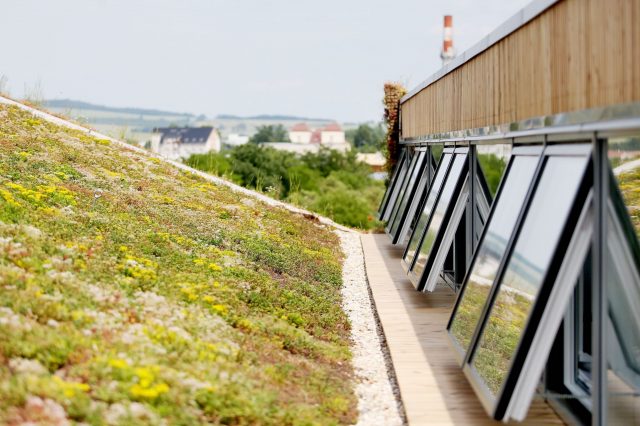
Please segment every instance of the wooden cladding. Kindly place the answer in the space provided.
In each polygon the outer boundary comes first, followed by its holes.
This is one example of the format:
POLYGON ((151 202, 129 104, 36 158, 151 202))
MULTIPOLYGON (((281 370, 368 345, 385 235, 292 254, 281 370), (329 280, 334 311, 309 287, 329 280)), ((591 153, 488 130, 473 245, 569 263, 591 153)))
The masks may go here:
POLYGON ((426 87, 402 104, 402 137, 407 138, 445 132, 503 124, 535 117, 610 105, 640 101, 640 0, 565 0, 559 2, 491 47, 426 87))

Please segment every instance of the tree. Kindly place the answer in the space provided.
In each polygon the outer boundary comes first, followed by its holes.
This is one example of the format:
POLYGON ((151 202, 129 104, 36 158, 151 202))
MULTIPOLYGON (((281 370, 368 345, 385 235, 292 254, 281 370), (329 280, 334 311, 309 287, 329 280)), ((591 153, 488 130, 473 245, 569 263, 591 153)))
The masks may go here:
POLYGON ((289 142, 288 131, 280 124, 274 125, 259 126, 257 131, 248 141, 255 144, 267 142, 289 142))
POLYGON ((346 132, 346 138, 357 151, 362 152, 374 152, 379 151, 383 148, 385 136, 385 132, 382 126, 379 124, 375 126, 371 126, 367 124, 361 124, 355 129, 351 129, 346 132))

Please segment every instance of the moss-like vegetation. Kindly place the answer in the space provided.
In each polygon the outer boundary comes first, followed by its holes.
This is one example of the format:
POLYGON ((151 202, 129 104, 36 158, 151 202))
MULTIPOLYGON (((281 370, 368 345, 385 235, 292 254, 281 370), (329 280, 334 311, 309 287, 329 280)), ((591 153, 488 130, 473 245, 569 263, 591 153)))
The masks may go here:
POLYGON ((640 169, 634 169, 634 170, 620 174, 618 178, 619 187, 626 205, 637 235, 640 239, 640 169))
POLYGON ((354 422, 356 413, 351 380, 348 319, 340 307, 341 259, 337 236, 316 222, 257 202, 149 157, 75 131, 59 128, 12 107, 0 107, 0 423, 65 424, 65 419, 90 424, 183 424, 338 424, 354 422))

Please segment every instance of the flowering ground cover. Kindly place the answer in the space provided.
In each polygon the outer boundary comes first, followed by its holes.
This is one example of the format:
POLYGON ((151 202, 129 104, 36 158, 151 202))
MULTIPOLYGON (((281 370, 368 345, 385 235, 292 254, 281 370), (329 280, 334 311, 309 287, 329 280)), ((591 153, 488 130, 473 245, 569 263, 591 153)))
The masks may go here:
POLYGON ((356 403, 351 381, 348 320, 340 306, 341 260, 338 237, 331 230, 310 219, 259 202, 157 160, 98 139, 42 121, 14 107, 0 106, 0 423, 5 424, 235 424, 341 424, 356 421, 356 403))

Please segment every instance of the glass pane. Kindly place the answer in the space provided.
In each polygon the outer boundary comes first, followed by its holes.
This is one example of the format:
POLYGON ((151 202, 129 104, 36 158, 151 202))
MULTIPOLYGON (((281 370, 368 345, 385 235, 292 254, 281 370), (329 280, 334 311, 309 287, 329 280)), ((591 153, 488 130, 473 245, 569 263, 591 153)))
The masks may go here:
POLYGON ((519 156, 514 159, 486 233, 477 255, 466 283, 451 328, 451 332, 458 344, 466 352, 480 317, 511 235, 526 195, 532 181, 538 161, 538 157, 519 156))
POLYGON ((392 218, 390 228, 390 232, 393 236, 397 231, 398 226, 401 222, 402 217, 412 193, 412 191, 422 168, 422 164, 426 154, 424 151, 420 151, 414 158, 415 162, 412 166, 411 173, 398 198, 400 202, 396 203, 395 211, 392 214, 392 218))
POLYGON ((505 170, 510 156, 512 147, 511 144, 497 144, 493 145, 478 145, 476 148, 478 160, 491 194, 494 198, 497 191, 500 181, 505 170))
POLYGON ((421 238, 427 225, 437 197, 446 176, 448 168, 453 156, 453 154, 448 153, 443 156, 440 164, 431 186, 423 209, 417 224, 413 232, 404 257, 405 262, 410 266, 412 263, 421 238))
POLYGON ((408 172, 409 166, 409 161, 403 161, 396 180, 394 187, 383 215, 381 218, 381 220, 385 221, 389 219, 397 201, 399 193, 405 182, 405 178, 408 172))
POLYGON ((640 135, 636 136, 609 139, 609 159, 611 164, 627 208, 633 222, 637 237, 640 238, 640 135))
POLYGON ((444 148, 444 144, 440 145, 432 145, 431 147, 431 151, 434 158, 436 162, 440 161, 444 148))
MULTIPOLYGON (((607 363, 609 367, 607 376, 608 398, 608 424, 619 425, 640 424, 640 277, 638 269, 638 260, 629 245, 629 241, 625 236, 623 224, 628 218, 618 217, 612 207, 608 223, 608 236, 607 269, 607 293, 609 309, 609 323, 607 339, 607 363)), ((617 198, 617 193, 611 195, 617 198)), ((624 212, 621 208, 618 212, 624 212)))
POLYGON ((508 374, 512 358, 519 343, 532 307, 536 298, 555 249, 573 203, 576 191, 584 173, 587 161, 585 158, 566 157, 550 157, 547 162, 522 228, 490 312, 473 360, 474 367, 493 396, 498 394, 508 374))
POLYGON ((426 163, 423 168, 423 171, 419 178, 415 192, 408 207, 406 215, 405 223, 399 226, 400 235, 395 235, 397 242, 403 245, 411 234, 419 217, 418 213, 424 205, 426 195, 425 191, 428 191, 429 178, 430 174, 433 175, 434 171, 433 167, 428 163, 431 161, 430 156, 426 156, 424 162, 426 163))
POLYGON ((417 256, 412 272, 418 277, 422 275, 431 251, 433 244, 442 224, 445 219, 445 213, 451 201, 461 173, 467 160, 467 154, 456 154, 454 162, 448 175, 430 222, 417 256))

